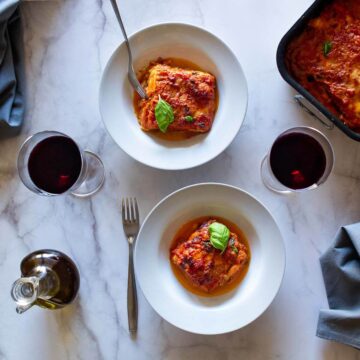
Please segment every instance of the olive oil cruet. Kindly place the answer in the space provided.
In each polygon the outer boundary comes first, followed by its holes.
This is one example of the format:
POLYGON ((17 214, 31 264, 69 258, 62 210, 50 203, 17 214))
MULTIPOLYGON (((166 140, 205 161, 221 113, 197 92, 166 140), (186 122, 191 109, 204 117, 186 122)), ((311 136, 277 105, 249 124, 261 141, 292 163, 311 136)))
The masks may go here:
POLYGON ((80 283, 79 272, 74 262, 66 255, 59 251, 46 249, 36 251, 26 256, 22 261, 20 266, 21 272, 21 277, 12 284, 11 295, 17 305, 16 310, 20 315, 34 305, 49 309, 59 309, 73 302, 78 292, 80 283))

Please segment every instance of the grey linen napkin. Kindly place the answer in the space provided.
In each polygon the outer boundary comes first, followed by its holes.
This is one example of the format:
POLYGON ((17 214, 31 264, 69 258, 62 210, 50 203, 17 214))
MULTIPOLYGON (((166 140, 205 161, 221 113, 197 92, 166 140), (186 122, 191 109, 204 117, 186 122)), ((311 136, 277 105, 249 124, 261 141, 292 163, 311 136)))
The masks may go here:
POLYGON ((18 6, 20 0, 0 0, 0 133, 4 132, 5 128, 16 129, 21 125, 24 115, 24 80, 23 63, 22 32, 18 6))
POLYGON ((342 227, 336 236, 334 244, 320 257, 320 261, 329 305, 329 309, 320 311, 317 330, 317 336, 325 339, 338 341, 356 348, 360 350, 360 222, 342 227))

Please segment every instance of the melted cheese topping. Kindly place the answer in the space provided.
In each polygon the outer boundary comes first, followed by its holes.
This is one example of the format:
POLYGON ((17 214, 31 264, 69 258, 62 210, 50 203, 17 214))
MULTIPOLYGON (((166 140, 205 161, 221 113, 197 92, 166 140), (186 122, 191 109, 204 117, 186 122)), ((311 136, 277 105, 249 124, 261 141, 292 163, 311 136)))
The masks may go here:
POLYGON ((216 110, 216 82, 215 78, 212 74, 198 70, 186 69, 176 66, 171 66, 171 60, 164 59, 160 59, 151 63, 145 70, 141 80, 143 86, 146 90, 149 99, 138 99, 136 106, 136 111, 141 128, 146 131, 158 130, 158 126, 155 115, 155 108, 160 97, 171 105, 174 113, 174 120, 168 128, 168 132, 182 131, 196 133, 206 132, 210 130, 213 122, 216 110), (185 119, 189 116, 194 120, 190 122, 185 119))

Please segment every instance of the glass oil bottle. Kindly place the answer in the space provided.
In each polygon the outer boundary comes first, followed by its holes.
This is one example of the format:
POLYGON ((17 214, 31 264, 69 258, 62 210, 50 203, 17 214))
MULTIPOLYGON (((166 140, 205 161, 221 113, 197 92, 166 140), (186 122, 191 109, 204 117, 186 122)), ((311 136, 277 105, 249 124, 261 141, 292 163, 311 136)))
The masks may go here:
POLYGON ((13 283, 11 294, 13 299, 17 305, 16 311, 20 314, 27 310, 34 305, 49 309, 59 309, 73 302, 79 290, 80 280, 79 272, 74 262, 66 255, 60 251, 47 249, 36 251, 26 256, 22 261, 20 266, 21 272, 21 277, 13 283))

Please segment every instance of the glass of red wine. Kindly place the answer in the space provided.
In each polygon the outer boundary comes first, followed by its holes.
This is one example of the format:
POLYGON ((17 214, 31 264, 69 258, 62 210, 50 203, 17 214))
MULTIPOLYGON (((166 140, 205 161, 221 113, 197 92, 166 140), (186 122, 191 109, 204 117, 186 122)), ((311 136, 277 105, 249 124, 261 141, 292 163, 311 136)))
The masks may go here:
POLYGON ((48 196, 52 196, 69 193, 75 196, 82 197, 86 197, 95 194, 103 185, 105 178, 104 166, 100 158, 94 153, 88 150, 82 150, 74 140, 65 134, 55 131, 44 131, 35 134, 26 139, 19 151, 17 163, 18 171, 21 179, 25 186, 32 191, 38 194, 48 196))
POLYGON ((296 192, 301 192, 314 189, 325 182, 332 170, 334 162, 334 155, 332 147, 328 139, 319 131, 310 127, 295 127, 287 130, 280 134, 274 142, 270 150, 261 163, 261 177, 266 187, 275 192, 285 194, 296 192))

